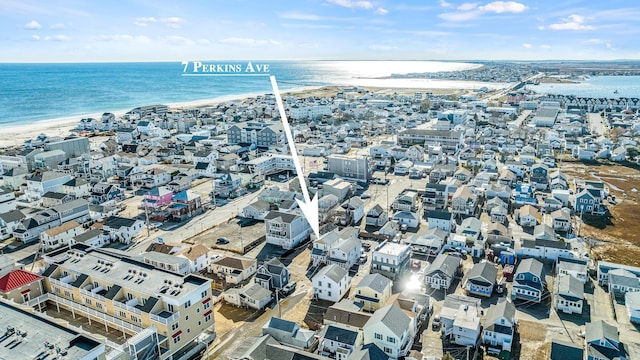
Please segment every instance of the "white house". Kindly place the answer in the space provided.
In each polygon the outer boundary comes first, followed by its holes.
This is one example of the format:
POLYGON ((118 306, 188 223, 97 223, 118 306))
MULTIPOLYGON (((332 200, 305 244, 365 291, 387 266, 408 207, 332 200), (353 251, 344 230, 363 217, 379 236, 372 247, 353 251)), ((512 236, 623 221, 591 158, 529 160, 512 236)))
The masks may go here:
POLYGON ((346 270, 335 264, 328 265, 319 270, 317 274, 312 279, 312 283, 314 294, 318 299, 336 302, 340 300, 347 293, 351 287, 351 278, 346 270))
POLYGON ((335 356, 335 360, 346 360, 355 349, 359 349, 363 342, 363 334, 358 330, 348 326, 337 324, 333 324, 323 327, 318 336, 320 339, 318 347, 321 352, 326 355, 326 353, 331 354, 330 356, 335 356))
POLYGON ((411 252, 411 247, 407 245, 393 243, 385 241, 374 249, 372 256, 371 267, 371 273, 378 273, 387 277, 393 280, 406 268, 410 258, 411 252))
POLYGON ((377 204, 367 212, 366 219, 366 225, 371 226, 380 227, 384 225, 388 220, 388 215, 386 211, 378 204, 377 204))
POLYGON ((249 307, 255 309, 263 309, 272 299, 272 292, 258 284, 252 283, 254 284, 249 284, 243 288, 231 288, 224 293, 224 300, 234 305, 241 307, 249 307))
POLYGON ((448 233, 452 230, 454 225, 453 214, 447 211, 431 210, 425 210, 425 215, 427 219, 429 229, 435 228, 440 229, 448 233))
POLYGON ((189 261, 190 267, 190 272, 199 272, 203 270, 208 268, 212 259, 207 248, 201 244, 197 244, 181 250, 175 253, 175 256, 185 258, 189 261))
POLYGON ((110 238, 114 241, 118 241, 126 244, 131 242, 132 239, 139 235, 142 231, 144 226, 144 221, 137 219, 132 219, 115 216, 109 216, 103 224, 103 230, 110 234, 110 238))
POLYGON ((363 327, 364 344, 374 344, 383 351, 391 359, 397 359, 407 355, 413 344, 413 337, 416 331, 416 325, 415 320, 406 315, 399 307, 394 304, 390 304, 379 309, 373 314, 363 327))
POLYGON ((501 350, 511 351, 513 343, 514 331, 517 321, 515 316, 516 312, 516 307, 510 302, 505 300, 489 307, 483 324, 484 328, 482 338, 483 343, 491 348, 498 349, 497 353, 501 350))
POLYGON ((70 221, 46 230, 39 235, 44 249, 47 250, 58 248, 63 246, 67 246, 74 243, 74 238, 81 233, 84 232, 82 225, 75 221, 70 221))
POLYGON ((225 279, 226 283, 237 284, 247 279, 257 272, 257 260, 233 255, 223 255, 212 261, 210 267, 212 272, 225 279))
POLYGON ((265 217, 266 239, 267 243, 277 245, 286 250, 293 248, 308 238, 312 230, 305 217, 298 214, 294 214, 277 211, 270 211, 265 217))
POLYGON ((568 314, 582 314, 584 298, 584 284, 577 279, 570 275, 561 275, 556 278, 556 283, 553 290, 554 296, 554 309, 561 311, 568 314))

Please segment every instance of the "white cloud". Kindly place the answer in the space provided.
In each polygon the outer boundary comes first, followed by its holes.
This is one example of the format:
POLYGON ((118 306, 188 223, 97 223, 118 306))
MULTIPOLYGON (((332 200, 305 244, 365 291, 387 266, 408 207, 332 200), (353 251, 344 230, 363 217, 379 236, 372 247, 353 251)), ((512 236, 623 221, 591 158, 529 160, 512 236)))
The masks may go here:
POLYGON ((145 43, 149 43, 152 41, 149 37, 142 35, 118 34, 113 34, 109 35, 101 35, 94 39, 100 41, 111 42, 109 41, 118 42, 122 42, 145 43))
POLYGON ((348 8, 355 9, 370 9, 374 7, 373 3, 369 1, 359 0, 360 1, 344 0, 327 0, 327 2, 336 5, 348 8))
POLYGON ((58 23, 51 25, 49 28, 54 30, 63 29, 65 28, 65 24, 61 23, 58 23))
POLYGON ((514 1, 495 1, 479 7, 481 11, 497 13, 519 13, 524 11, 528 9, 526 5, 514 1))
POLYGON ((454 5, 445 1, 447 0, 438 0, 440 6, 444 8, 449 8, 453 6, 454 5))
POLYGON ((34 30, 41 29, 42 27, 42 25, 36 21, 34 20, 32 20, 24 25, 23 28, 29 30, 34 30))
POLYGON ((141 27, 145 27, 152 23, 161 23, 168 27, 173 28, 180 28, 185 21, 183 18, 177 17, 158 18, 152 17, 137 17, 133 23, 135 25, 141 27))
POLYGON ((538 30, 543 30, 546 28, 542 25, 540 25, 536 28, 538 28, 538 30))
POLYGON ((390 51, 398 49, 399 48, 395 46, 383 45, 371 45, 370 44, 369 49, 379 51, 390 51))
POLYGON ((41 37, 38 35, 33 35, 31 38, 32 40, 37 41, 41 40, 41 37))
POLYGON ((593 30, 596 28, 592 26, 584 24, 585 20, 585 16, 577 15, 573 14, 563 20, 562 22, 558 23, 550 24, 548 27, 549 29, 563 31, 563 30, 584 31, 593 30))
POLYGON ((476 3, 464 3, 456 8, 459 10, 466 11, 472 10, 478 7, 478 4, 476 3))
POLYGON ((68 36, 64 35, 55 35, 53 36, 45 36, 44 39, 46 41, 61 41, 59 42, 68 41, 71 39, 68 36))
POLYGON ((545 44, 540 45, 540 48, 543 49, 550 49, 551 47, 552 46, 545 44))
POLYGON ((533 45, 528 43, 526 43, 522 44, 523 47, 527 49, 529 49, 533 48, 533 45))
POLYGON ((200 39, 196 40, 196 44, 197 43, 201 45, 209 45, 211 43, 208 39, 202 38, 204 39, 200 39))
POLYGON ((230 37, 232 38, 227 38, 217 41, 222 44, 240 46, 245 46, 249 47, 269 45, 280 45, 279 41, 272 40, 268 40, 249 38, 244 38, 230 37))
POLYGON ((387 9, 380 7, 379 8, 378 7, 374 13, 380 15, 384 15, 388 14, 389 11, 387 9))
POLYGON ((193 39, 181 36, 169 36, 164 38, 163 39, 163 40, 171 44, 178 45, 185 45, 189 46, 194 45, 197 43, 193 39))

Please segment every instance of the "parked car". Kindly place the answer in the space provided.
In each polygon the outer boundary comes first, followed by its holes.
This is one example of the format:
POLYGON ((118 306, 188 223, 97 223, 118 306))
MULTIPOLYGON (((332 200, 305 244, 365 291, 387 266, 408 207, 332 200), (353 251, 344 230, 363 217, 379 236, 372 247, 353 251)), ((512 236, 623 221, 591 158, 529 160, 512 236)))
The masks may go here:
POLYGON ((421 264, 420 260, 413 260, 412 264, 411 266, 412 270, 419 270, 421 268, 421 264))
POLYGON ((218 237, 216 241, 216 244, 229 244, 230 240, 225 237, 218 237))
POLYGON ((440 329, 441 325, 440 317, 439 315, 435 315, 432 322, 432 329, 433 331, 437 331, 440 329))
POLYGON ((297 283, 296 281, 292 281, 285 285, 282 289, 282 293, 286 295, 287 295, 294 291, 296 287, 297 283))
POLYGON ((368 258, 368 256, 366 254, 362 254, 359 259, 359 260, 361 264, 365 264, 367 262, 368 258))
POLYGON ((370 194, 365 192, 366 193, 362 193, 360 196, 361 199, 367 199, 371 197, 370 194))

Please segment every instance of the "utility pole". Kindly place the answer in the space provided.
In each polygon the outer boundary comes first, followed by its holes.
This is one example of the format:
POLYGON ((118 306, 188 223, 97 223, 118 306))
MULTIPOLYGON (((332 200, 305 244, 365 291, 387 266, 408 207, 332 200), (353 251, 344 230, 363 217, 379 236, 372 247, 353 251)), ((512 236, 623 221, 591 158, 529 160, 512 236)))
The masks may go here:
MULTIPOLYGON (((150 235, 150 225, 149 216, 148 212, 147 203, 146 199, 143 199, 144 208, 145 212, 146 223, 147 233, 147 237, 151 236, 150 235)), ((149 194, 149 193, 150 192, 146 193, 149 194)))

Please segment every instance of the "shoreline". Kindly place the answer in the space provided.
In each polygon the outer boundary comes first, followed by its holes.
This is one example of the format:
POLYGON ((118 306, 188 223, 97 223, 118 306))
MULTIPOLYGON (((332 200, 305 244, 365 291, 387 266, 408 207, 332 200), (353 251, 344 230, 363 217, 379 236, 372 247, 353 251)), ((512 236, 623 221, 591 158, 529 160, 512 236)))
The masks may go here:
MULTIPOLYGON (((22 146, 25 140, 34 138, 41 134, 64 137, 72 133, 81 118, 93 118, 100 120, 103 113, 108 112, 113 113, 117 119, 134 108, 105 111, 98 113, 87 113, 35 121, 29 124, 2 126, 2 134, 0 134, 0 148, 6 148, 22 146)), ((265 95, 270 92, 253 92, 249 93, 226 95, 205 99, 165 103, 170 109, 193 108, 203 108, 230 101, 242 101, 249 98, 265 95)), ((349 86, 327 85, 320 85, 316 86, 301 86, 281 91, 282 95, 309 96, 317 96, 321 97, 329 95, 349 86)), ((460 88, 436 88, 432 89, 422 88, 398 88, 363 86, 350 86, 364 89, 373 92, 385 93, 390 92, 406 93, 421 92, 431 92, 439 94, 451 94, 471 90, 460 88)))

